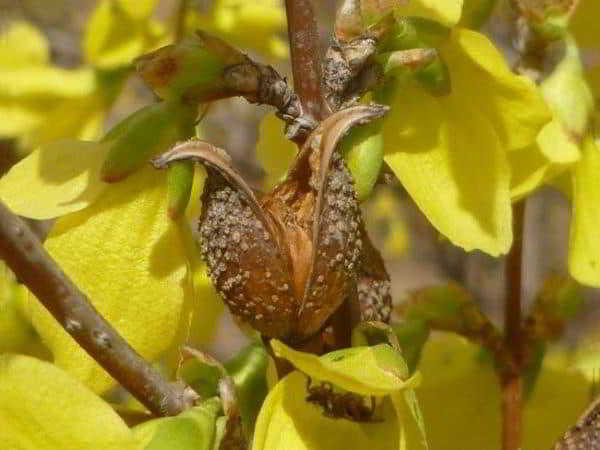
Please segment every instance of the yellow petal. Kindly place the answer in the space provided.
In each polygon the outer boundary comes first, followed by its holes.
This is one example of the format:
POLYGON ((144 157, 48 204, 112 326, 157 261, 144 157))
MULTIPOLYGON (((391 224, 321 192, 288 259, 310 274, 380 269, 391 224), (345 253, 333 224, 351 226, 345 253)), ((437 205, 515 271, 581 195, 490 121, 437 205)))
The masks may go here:
POLYGON ((308 450, 321 449, 336 450, 359 449, 396 450, 403 449, 403 431, 390 400, 385 399, 381 413, 383 420, 370 423, 360 423, 342 419, 326 418, 318 406, 306 402, 306 376, 296 371, 288 375, 273 388, 265 400, 257 421, 252 450, 308 450))
POLYGON ((584 284, 600 287, 600 159, 600 147, 590 135, 584 139, 582 150, 582 158, 575 166, 573 177, 573 215, 570 230, 569 255, 568 259, 569 271, 576 280, 584 284))
POLYGON ((15 69, 11 68, 0 71, 0 97, 32 97, 35 101, 37 96, 41 102, 53 97, 81 97, 91 94, 97 87, 95 75, 91 69, 68 70, 50 66, 29 66, 25 68, 15 69))
POLYGON ((134 58, 161 45, 165 35, 163 27, 150 19, 142 20, 131 15, 116 2, 109 0, 103 0, 93 12, 89 18, 82 44, 86 62, 103 69, 113 69, 131 64, 134 58))
POLYGON ((580 159, 580 149, 567 134, 559 121, 555 119, 544 127, 538 136, 535 144, 521 151, 508 153, 508 157, 511 168, 511 198, 515 201, 527 195, 565 170, 572 164, 580 159))
POLYGON ((463 95, 478 108, 469 114, 486 115, 497 131, 503 147, 509 150, 524 148, 533 143, 543 126, 552 119, 551 112, 534 83, 525 77, 513 74, 501 54, 486 36, 477 32, 461 28, 453 29, 451 37, 441 49, 442 55, 449 68, 452 87, 452 95, 463 95))
POLYGON ((586 61, 585 67, 586 71, 585 75, 596 98, 600 98, 600 51, 598 43, 598 33, 595 27, 590 25, 590 18, 600 17, 600 3, 595 0, 581 0, 578 4, 569 26, 586 61))
POLYGON ((294 158, 298 150, 296 145, 284 136, 284 129, 283 122, 273 114, 267 114, 260 123, 259 132, 259 137, 256 149, 256 156, 266 173, 265 179, 263 185, 266 190, 270 189, 284 177, 294 158))
POLYGON ((452 94, 444 97, 432 97, 415 83, 403 87, 392 103, 392 108, 384 124, 384 136, 387 156, 384 158, 408 192, 433 225, 453 243, 467 250, 479 249, 495 256, 507 252, 512 242, 511 210, 509 190, 510 174, 505 152, 493 127, 483 114, 468 102, 473 97, 472 86, 466 91, 453 88, 452 94))
MULTIPOLYGON (((501 450, 501 395, 497 376, 491 360, 483 356, 480 348, 455 335, 448 333, 435 333, 424 347, 419 369, 423 375, 423 382, 417 392, 423 414, 431 449, 438 450, 501 450), (461 437, 449 440, 449 436, 461 437)), ((563 432, 576 421, 588 403, 591 383, 579 373, 569 368, 567 364, 552 365, 546 357, 534 389, 524 407, 523 434, 523 449, 548 449, 563 432)), ((407 426, 407 435, 410 440, 412 430, 407 426)))
POLYGON ((10 24, 8 28, 0 32, 0 67, 13 69, 31 65, 42 65, 48 63, 50 54, 48 42, 44 35, 36 28, 26 22, 20 21, 16 21, 10 24))
POLYGON ((18 163, 0 180, 0 198, 18 215, 41 220, 58 217, 87 207, 102 193, 106 185, 100 181, 100 169, 107 151, 105 147, 97 143, 69 140, 62 140, 40 147, 18 163))
POLYGON ((147 19, 151 15, 157 4, 159 0, 118 0, 119 5, 131 16, 137 19, 147 19))
MULTIPOLYGON (((73 280, 88 296, 98 310, 142 356, 150 360, 155 360, 174 348, 186 337, 193 290, 186 281, 185 253, 177 231, 166 212, 167 201, 164 175, 148 168, 106 189, 100 198, 86 209, 66 216, 58 220, 45 244, 49 252, 73 280)), ((31 295, 27 306, 34 326, 54 356, 56 364, 97 392, 102 392, 114 385, 113 381, 73 340, 31 295)))
POLYGON ((396 14, 399 16, 412 16, 421 17, 435 21, 449 27, 456 25, 460 19, 463 5, 463 0, 411 0, 407 5, 397 8, 396 14))
POLYGON ((142 450, 137 440, 124 422, 110 406, 82 385, 52 364, 28 357, 6 354, 0 356, 0 437, 3 448, 13 450, 81 450, 85 449, 106 450, 142 450))
POLYGON ((287 359, 298 369, 310 376, 320 380, 330 382, 341 388, 358 394, 367 396, 371 395, 382 396, 397 392, 416 386, 419 380, 419 374, 408 377, 408 369, 401 356, 387 344, 381 344, 371 347, 356 347, 327 354, 321 357, 311 354, 297 351, 276 340, 272 340, 271 345, 276 356, 287 359))

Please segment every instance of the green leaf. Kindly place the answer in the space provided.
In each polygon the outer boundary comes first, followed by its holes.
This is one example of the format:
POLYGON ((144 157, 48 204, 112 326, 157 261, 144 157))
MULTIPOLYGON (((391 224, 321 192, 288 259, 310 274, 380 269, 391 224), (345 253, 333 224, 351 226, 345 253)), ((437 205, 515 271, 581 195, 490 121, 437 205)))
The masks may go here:
MULTIPOLYGON (((175 225, 166 215, 167 202, 165 177, 148 167, 119 184, 107 187, 98 199, 86 209, 64 216, 58 220, 45 244, 46 249, 64 270, 87 295, 98 310, 144 358, 154 361, 177 351, 177 347, 187 336, 193 294, 189 280, 186 276, 186 253, 175 225)), ((27 307, 33 325, 53 354, 55 363, 97 392, 104 392, 115 384, 113 379, 83 351, 33 296, 29 296, 27 307)), ((212 329, 215 318, 206 307, 206 315, 202 317, 205 328, 212 329)), ((214 297, 202 300, 210 303, 214 297)))
POLYGON ((213 450, 215 443, 217 418, 222 413, 221 402, 219 398, 213 398, 205 401, 199 406, 190 409, 176 416, 157 419, 146 422, 133 428, 133 435, 142 442, 143 450, 213 450))
POLYGON ((163 101, 145 107, 135 112, 120 122, 108 132, 102 140, 102 144, 109 147, 108 154, 101 170, 101 178, 107 182, 119 182, 148 162, 151 157, 161 152, 165 151, 179 140, 190 137, 193 133, 193 124, 196 114, 196 108, 174 101, 163 101))
POLYGON ((587 285, 600 287, 600 231, 599 227, 600 221, 600 170, 600 146, 595 142, 593 137, 588 135, 584 140, 582 150, 582 159, 575 166, 573 176, 573 215, 570 228, 570 237, 568 262, 570 274, 578 281, 587 285))
POLYGON ((398 339, 405 360, 410 373, 414 373, 421 357, 422 350, 429 336, 430 332, 429 328, 424 321, 416 320, 413 320, 393 325, 394 331, 398 339))
POLYGON ((266 173, 265 179, 263 183, 264 188, 269 190, 284 177, 292 163, 298 151, 297 145, 285 138, 283 131, 283 122, 272 113, 266 115, 261 121, 258 132, 259 136, 256 149, 256 156, 258 161, 262 166, 266 173))
POLYGON ((19 215, 40 220, 55 218, 87 207, 98 198, 107 185, 100 180, 100 169, 107 151, 105 146, 95 143, 71 140, 60 140, 38 148, 14 166, 0 181, 0 197, 12 211, 19 215))
POLYGON ((84 449, 111 450, 140 450, 142 447, 127 426, 110 406, 85 387, 52 364, 28 357, 6 354, 0 357, 0 440, 4 448, 14 450, 80 450, 84 449))
POLYGON ((492 255, 507 253, 512 241, 511 209, 509 190, 510 174, 505 152, 490 120, 468 101, 473 96, 472 87, 467 91, 455 89, 453 81, 453 94, 442 97, 433 97, 415 83, 403 86, 391 101, 392 108, 384 123, 384 135, 386 151, 385 160, 411 196, 433 225, 453 243, 467 250, 480 249, 492 255))
MULTIPOLYGON (((242 419, 247 430, 252 430, 257 416, 263 401, 267 394, 266 373, 268 361, 266 349, 260 344, 251 344, 239 352, 236 356, 224 364, 227 374, 232 377, 235 384, 242 419)), ((181 368, 180 375, 198 394, 205 398, 218 395, 218 383, 221 376, 219 369, 212 365, 204 363, 196 359, 190 359, 181 368)))

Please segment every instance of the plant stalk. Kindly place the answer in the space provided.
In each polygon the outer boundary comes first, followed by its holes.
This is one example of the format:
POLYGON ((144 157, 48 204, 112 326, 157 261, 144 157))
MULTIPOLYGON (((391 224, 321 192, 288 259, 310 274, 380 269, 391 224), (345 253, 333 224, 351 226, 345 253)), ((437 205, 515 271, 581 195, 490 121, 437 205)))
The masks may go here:
POLYGON ((167 416, 176 415, 189 407, 194 399, 194 392, 182 385, 168 382, 134 350, 112 326, 105 320, 89 301, 85 295, 61 269, 44 248, 38 238, 24 222, 14 214, 0 201, 0 256, 15 274, 39 300, 61 325, 91 357, 95 359, 106 371, 156 416, 167 416))
POLYGON ((186 15, 189 5, 189 0, 180 0, 175 14, 174 37, 174 42, 180 42, 185 34, 185 21, 186 15))
POLYGON ((322 119, 321 108, 322 101, 321 90, 321 70, 319 40, 313 7, 310 0, 285 0, 290 48, 291 61, 294 85, 294 89, 300 99, 303 109, 303 113, 318 121, 322 119))
POLYGON ((514 362, 511 366, 501 368, 502 408, 502 416, 503 420, 502 437, 503 450, 517 450, 521 449, 522 431, 522 417, 523 383, 522 375, 524 340, 522 325, 521 309, 522 291, 522 262, 525 201, 521 201, 513 205, 513 244, 507 257, 506 266, 506 294, 504 324, 506 347, 511 354, 514 362))

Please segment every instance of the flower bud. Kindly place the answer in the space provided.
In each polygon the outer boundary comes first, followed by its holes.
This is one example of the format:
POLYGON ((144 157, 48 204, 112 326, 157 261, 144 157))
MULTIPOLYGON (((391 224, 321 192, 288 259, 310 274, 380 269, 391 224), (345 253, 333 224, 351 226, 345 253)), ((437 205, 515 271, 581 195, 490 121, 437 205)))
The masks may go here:
POLYGON ((245 56, 241 53, 221 40, 198 31, 196 36, 184 40, 180 43, 163 47, 155 51, 138 58, 136 67, 139 74, 158 96, 164 99, 180 99, 189 89, 200 90, 221 90, 221 77, 226 67, 240 63, 245 60, 245 56))
POLYGON ((355 188, 359 202, 364 201, 370 194, 377 180, 383 161, 383 137, 381 133, 381 125, 378 121, 366 125, 354 128, 349 133, 342 141, 340 145, 340 149, 345 159, 347 165, 353 177, 355 188))
POLYGON ((169 168, 167 178, 168 212, 169 218, 176 220, 183 216, 190 199, 193 184, 194 174, 194 168, 192 163, 186 162, 175 162, 169 168))
POLYGON ((101 178, 106 182, 116 182, 120 181, 142 166, 154 155, 165 150, 178 141, 192 135, 196 112, 195 108, 177 102, 163 101, 140 109, 119 123, 108 132, 101 142, 109 147, 107 157, 101 170, 101 178))

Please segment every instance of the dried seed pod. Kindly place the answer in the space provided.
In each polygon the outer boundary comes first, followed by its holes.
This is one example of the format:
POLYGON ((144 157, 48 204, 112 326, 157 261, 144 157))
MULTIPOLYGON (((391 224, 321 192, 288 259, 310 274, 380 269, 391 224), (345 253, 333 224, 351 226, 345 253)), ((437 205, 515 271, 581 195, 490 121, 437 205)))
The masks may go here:
POLYGON ((292 342, 304 341, 317 333, 345 299, 355 294, 357 270, 361 253, 361 237, 362 223, 352 179, 337 148, 340 140, 352 127, 382 116, 388 108, 378 105, 359 105, 334 114, 320 124, 307 139, 286 179, 259 201, 244 181, 231 167, 230 162, 223 150, 197 140, 180 144, 154 161, 155 167, 162 168, 174 161, 192 159, 207 166, 208 177, 202 198, 203 208, 200 220, 201 250, 210 270, 213 281, 233 313, 264 335, 292 342))
POLYGON ((392 310, 391 285, 389 275, 386 270, 383 260, 379 252, 373 245, 363 226, 361 232, 362 254, 357 286, 359 307, 361 317, 361 321, 376 321, 389 323, 392 310))

